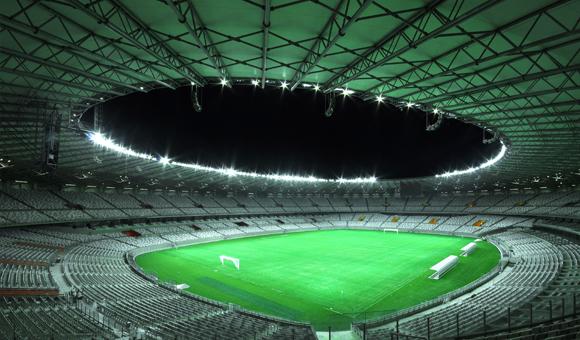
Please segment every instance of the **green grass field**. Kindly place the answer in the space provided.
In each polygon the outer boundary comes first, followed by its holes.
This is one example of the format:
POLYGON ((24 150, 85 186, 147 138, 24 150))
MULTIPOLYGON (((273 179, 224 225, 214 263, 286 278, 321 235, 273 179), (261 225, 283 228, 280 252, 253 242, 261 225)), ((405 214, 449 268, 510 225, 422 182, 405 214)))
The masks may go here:
POLYGON ((425 301, 465 285, 491 270, 498 263, 500 256, 498 250, 488 242, 478 242, 478 248, 470 257, 460 257, 460 263, 440 280, 427 279, 432 272, 429 268, 449 255, 460 255, 460 248, 473 240, 468 238, 408 233, 385 233, 381 231, 349 230, 330 230, 255 237, 230 240, 165 250, 142 255, 136 259, 137 263, 145 272, 154 273, 162 280, 190 284, 189 291, 213 299, 237 304, 249 309, 289 319, 311 322, 317 329, 326 329, 331 326, 335 329, 347 329, 352 321, 379 316, 425 301), (236 270, 230 261, 222 266, 219 260, 220 254, 240 258, 240 271, 236 270))

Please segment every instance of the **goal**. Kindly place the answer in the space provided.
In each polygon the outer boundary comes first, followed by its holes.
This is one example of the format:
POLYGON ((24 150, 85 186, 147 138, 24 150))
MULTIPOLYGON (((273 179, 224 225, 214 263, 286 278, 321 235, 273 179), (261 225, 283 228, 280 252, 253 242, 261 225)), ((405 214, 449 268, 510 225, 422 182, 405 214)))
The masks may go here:
POLYGON ((384 229, 383 230, 384 233, 389 232, 396 232, 398 235, 399 231, 398 229, 386 228, 384 229))
POLYGON ((220 255, 219 258, 222 265, 224 265, 224 264, 225 261, 229 261, 233 263, 237 270, 240 270, 240 260, 237 258, 232 257, 224 255, 220 255))

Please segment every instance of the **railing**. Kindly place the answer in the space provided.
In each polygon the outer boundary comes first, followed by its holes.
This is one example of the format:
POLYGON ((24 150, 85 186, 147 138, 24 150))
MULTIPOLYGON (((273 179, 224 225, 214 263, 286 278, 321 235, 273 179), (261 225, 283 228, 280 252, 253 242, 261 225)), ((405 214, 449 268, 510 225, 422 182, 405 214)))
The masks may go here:
MULTIPOLYGON (((455 322, 445 324, 447 328, 444 335, 431 334, 429 330, 434 328, 438 324, 429 318, 425 318, 427 334, 410 334, 399 330, 398 323, 394 328, 386 329, 381 332, 382 337, 394 339, 488 339, 492 338, 501 339, 511 338, 510 333, 522 332, 524 337, 529 338, 536 335, 535 331, 553 326, 558 329, 557 323, 565 323, 570 320, 578 320, 573 325, 580 324, 580 311, 576 292, 563 296, 552 298, 545 298, 537 303, 518 306, 507 306, 502 309, 491 314, 485 309, 480 310, 479 317, 474 318, 472 314, 468 321, 464 322, 462 313, 451 314, 447 319, 455 322)), ((368 333, 377 332, 363 327, 355 333, 362 339, 366 339, 368 333)), ((517 337, 517 333, 512 336, 517 337)), ((536 338, 544 338, 540 336, 536 338)))

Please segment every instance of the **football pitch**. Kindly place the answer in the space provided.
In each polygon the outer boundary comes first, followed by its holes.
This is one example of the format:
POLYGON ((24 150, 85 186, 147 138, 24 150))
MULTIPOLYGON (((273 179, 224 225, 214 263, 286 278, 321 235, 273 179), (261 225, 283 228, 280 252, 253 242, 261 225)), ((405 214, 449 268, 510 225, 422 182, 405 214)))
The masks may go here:
POLYGON ((187 283, 192 293, 212 299, 236 304, 248 309, 293 320, 311 322, 316 329, 323 330, 331 326, 334 330, 348 329, 351 322, 384 315, 434 298, 468 284, 489 271, 498 263, 500 256, 495 246, 483 241, 478 243, 478 248, 472 255, 460 258, 458 265, 439 280, 432 280, 427 277, 433 272, 429 268, 450 255, 459 255, 461 248, 473 240, 469 238, 422 234, 359 230, 329 230, 250 237, 195 245, 159 251, 138 256, 136 262, 146 273, 154 273, 162 281, 170 281, 178 284, 187 283), (230 262, 220 263, 220 254, 240 259, 240 271, 230 262))

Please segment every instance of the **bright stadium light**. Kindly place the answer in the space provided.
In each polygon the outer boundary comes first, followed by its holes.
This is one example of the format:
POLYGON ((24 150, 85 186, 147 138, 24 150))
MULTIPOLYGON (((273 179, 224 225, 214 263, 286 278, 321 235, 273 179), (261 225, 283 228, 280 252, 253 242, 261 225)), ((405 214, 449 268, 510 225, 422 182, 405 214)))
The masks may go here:
POLYGON ((280 87, 283 89, 287 89, 288 87, 288 83, 284 80, 283 82, 282 80, 280 87))
POLYGON ((503 158, 507 150, 507 148, 502 141, 501 144, 501 148, 499 153, 493 158, 475 167, 471 167, 467 169, 450 171, 442 174, 438 174, 434 177, 450 177, 460 175, 470 174, 482 169, 492 166, 503 158))
POLYGON ((124 155, 150 160, 155 160, 155 157, 143 153, 139 153, 129 148, 124 147, 116 144, 112 139, 106 137, 102 134, 98 132, 94 132, 89 134, 89 140, 94 144, 101 147, 124 155))
POLYGON ((161 157, 160 156, 159 161, 162 165, 166 165, 170 164, 171 160, 170 158, 166 157, 161 157))
POLYGON ((348 96, 354 93, 354 91, 352 90, 347 89, 349 88, 344 88, 342 89, 338 89, 340 90, 342 95, 344 96, 348 96))
POLYGON ((404 105, 408 108, 413 108, 416 104, 412 102, 408 102, 404 105))
POLYGON ((317 92, 321 89, 320 88, 319 84, 315 84, 314 87, 313 86, 315 92, 317 92))
POLYGON ((238 171, 232 168, 224 168, 222 169, 218 169, 221 173, 228 176, 229 177, 233 177, 238 175, 238 171))
POLYGON ((438 108, 434 108, 433 111, 434 114, 439 114, 441 112, 438 108))
POLYGON ((142 86, 138 87, 141 89, 139 90, 144 90, 144 87, 142 86))
POLYGON ((377 97, 376 95, 376 101, 379 103, 383 103, 384 101, 384 97, 382 95, 378 95, 377 97))
POLYGON ((374 177, 358 178, 346 179, 342 178, 336 179, 325 179, 312 176, 302 176, 286 174, 261 174, 254 172, 249 172, 237 170, 233 168, 216 168, 193 163, 185 163, 172 161, 168 156, 158 158, 142 153, 136 152, 129 148, 117 144, 111 139, 98 132, 92 132, 88 134, 89 140, 94 144, 100 147, 125 155, 158 162, 163 165, 170 164, 175 167, 180 167, 200 171, 204 171, 224 175, 229 177, 244 176, 254 178, 261 178, 268 180, 295 182, 320 183, 351 183, 355 184, 374 183, 378 180, 374 177))
POLYGON ((227 86, 228 82, 227 79, 223 78, 220 80, 220 84, 223 88, 223 86, 227 86))
POLYGON ((258 86, 259 84, 259 80, 253 79, 251 82, 253 86, 258 86))

